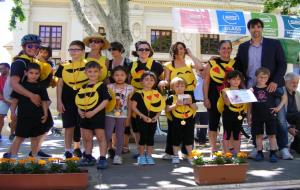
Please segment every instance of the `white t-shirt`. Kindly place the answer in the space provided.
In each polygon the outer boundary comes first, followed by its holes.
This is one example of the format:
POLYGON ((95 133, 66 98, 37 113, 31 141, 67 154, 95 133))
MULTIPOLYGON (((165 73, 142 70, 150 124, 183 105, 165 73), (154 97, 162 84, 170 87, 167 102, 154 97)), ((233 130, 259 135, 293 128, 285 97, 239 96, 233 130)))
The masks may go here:
POLYGON ((118 88, 115 83, 112 84, 108 84, 108 86, 107 87, 111 89, 116 95, 116 102, 117 102, 114 110, 111 112, 106 113, 106 116, 112 117, 127 118, 128 114, 128 106, 127 108, 129 96, 134 92, 134 87, 130 85, 126 84, 125 84, 124 88, 118 88), (120 116, 116 116, 115 113, 118 112, 120 113, 120 116))

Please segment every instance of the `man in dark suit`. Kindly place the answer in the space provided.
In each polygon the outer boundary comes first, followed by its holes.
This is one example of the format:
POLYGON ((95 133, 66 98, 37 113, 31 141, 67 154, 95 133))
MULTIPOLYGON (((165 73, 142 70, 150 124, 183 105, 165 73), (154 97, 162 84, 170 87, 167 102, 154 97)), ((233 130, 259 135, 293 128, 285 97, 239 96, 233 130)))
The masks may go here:
MULTIPOLYGON (((263 29, 264 25, 260 19, 255 18, 248 21, 247 27, 251 35, 251 40, 240 44, 236 58, 236 69, 242 72, 246 80, 246 85, 248 89, 254 86, 256 82, 255 79, 255 72, 258 68, 263 67, 270 69, 270 78, 268 82, 268 86, 267 90, 270 92, 274 92, 277 88, 283 92, 284 80, 284 75, 286 71, 287 66, 283 50, 279 41, 275 39, 266 38, 262 36, 263 29)), ((277 132, 277 143, 281 154, 283 159, 293 159, 292 155, 288 152, 288 137, 287 124, 285 116, 285 111, 283 107, 278 114, 279 124, 277 132)), ((255 158, 256 154, 256 150, 254 150, 250 156, 255 158)))

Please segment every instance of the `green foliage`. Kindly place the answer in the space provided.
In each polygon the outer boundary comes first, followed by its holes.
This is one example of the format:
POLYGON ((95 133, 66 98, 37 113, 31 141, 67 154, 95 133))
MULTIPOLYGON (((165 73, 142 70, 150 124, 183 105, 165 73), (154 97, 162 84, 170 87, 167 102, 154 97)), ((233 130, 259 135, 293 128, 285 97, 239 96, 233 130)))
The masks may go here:
POLYGON ((66 163, 65 173, 76 173, 80 172, 80 169, 78 167, 78 163, 71 160, 66 160, 65 165, 66 163))
POLYGON ((11 10, 11 16, 9 25, 9 29, 12 30, 16 28, 16 25, 18 19, 19 21, 22 22, 25 20, 25 17, 22 6, 23 6, 22 1, 23 0, 13 0, 13 1, 15 5, 11 10))
POLYGON ((286 15, 295 15, 299 13, 299 10, 297 10, 293 11, 292 8, 294 8, 300 5, 300 0, 265 0, 264 3, 264 12, 268 13, 273 11, 278 8, 281 12, 281 14, 286 15))

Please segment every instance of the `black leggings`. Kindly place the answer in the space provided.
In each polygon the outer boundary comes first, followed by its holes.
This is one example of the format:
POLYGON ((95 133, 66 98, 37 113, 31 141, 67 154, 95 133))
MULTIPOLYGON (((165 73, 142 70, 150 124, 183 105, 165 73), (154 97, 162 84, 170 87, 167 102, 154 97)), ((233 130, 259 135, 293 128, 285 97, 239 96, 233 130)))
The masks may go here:
POLYGON ((147 123, 138 118, 137 120, 139 128, 140 138, 139 145, 143 145, 152 146, 154 145, 154 137, 157 126, 157 122, 153 123, 147 123))

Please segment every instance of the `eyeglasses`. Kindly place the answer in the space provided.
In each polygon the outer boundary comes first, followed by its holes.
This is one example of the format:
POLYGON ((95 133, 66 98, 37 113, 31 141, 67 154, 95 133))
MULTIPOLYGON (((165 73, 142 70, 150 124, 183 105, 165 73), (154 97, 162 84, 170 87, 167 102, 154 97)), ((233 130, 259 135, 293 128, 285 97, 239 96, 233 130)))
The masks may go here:
POLYGON ((40 45, 36 44, 28 44, 25 46, 29 49, 39 49, 40 47, 40 45))
POLYGON ((69 52, 75 52, 82 51, 84 49, 68 49, 69 52))
POLYGON ((142 52, 144 51, 147 52, 151 50, 148 48, 141 48, 137 50, 142 52))
POLYGON ((89 40, 90 43, 94 43, 99 44, 100 43, 104 43, 104 41, 102 40, 98 40, 93 39, 89 40))

